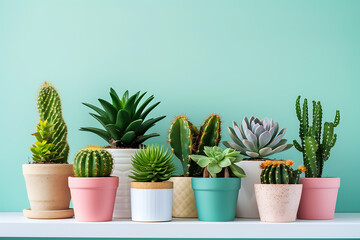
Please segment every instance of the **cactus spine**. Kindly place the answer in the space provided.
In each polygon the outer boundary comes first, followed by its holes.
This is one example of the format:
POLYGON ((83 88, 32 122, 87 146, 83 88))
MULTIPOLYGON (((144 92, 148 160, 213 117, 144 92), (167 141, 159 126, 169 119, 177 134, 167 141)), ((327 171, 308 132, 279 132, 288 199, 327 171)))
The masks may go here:
POLYGON ((262 184, 299 184, 300 174, 305 171, 307 170, 304 166, 300 166, 297 170, 293 170, 291 166, 295 163, 291 160, 281 161, 275 161, 267 160, 261 164, 261 168, 263 169, 261 173, 260 179, 262 184))
POLYGON ((75 155, 73 163, 73 168, 75 177, 106 177, 110 175, 112 171, 113 165, 113 159, 110 153, 104 149, 100 147, 96 146, 89 146, 82 149, 75 155))
POLYGON ((37 107, 39 115, 41 121, 46 121, 54 125, 52 139, 50 143, 54 145, 54 150, 56 153, 55 159, 56 158, 60 160, 57 162, 67 163, 69 151, 69 146, 67 140, 67 127, 64 120, 62 116, 62 112, 61 103, 59 95, 54 86, 46 82, 45 82, 40 89, 37 100, 37 107))
POLYGON ((169 135, 169 142, 171 146, 172 150, 175 155, 180 161, 182 165, 184 173, 184 176, 195 177, 201 176, 202 172, 202 168, 193 161, 191 160, 190 155, 204 155, 204 147, 207 146, 211 147, 214 146, 218 146, 221 138, 220 131, 221 133, 221 121, 219 115, 215 114, 211 114, 208 118, 206 118, 203 124, 199 129, 190 122, 184 115, 180 115, 176 117, 172 124, 170 128, 169 135))
POLYGON ((307 170, 305 174, 308 177, 320 178, 323 172, 324 162, 328 160, 330 156, 330 151, 336 142, 337 136, 334 132, 334 128, 338 126, 340 121, 340 113, 337 109, 334 122, 325 122, 323 132, 322 131, 322 107, 320 102, 313 101, 313 112, 312 125, 309 124, 308 111, 308 103, 305 97, 301 111, 300 95, 296 101, 296 111, 297 117, 300 123, 299 132, 299 136, 301 140, 301 145, 294 139, 294 145, 297 150, 303 153, 303 160, 307 170))

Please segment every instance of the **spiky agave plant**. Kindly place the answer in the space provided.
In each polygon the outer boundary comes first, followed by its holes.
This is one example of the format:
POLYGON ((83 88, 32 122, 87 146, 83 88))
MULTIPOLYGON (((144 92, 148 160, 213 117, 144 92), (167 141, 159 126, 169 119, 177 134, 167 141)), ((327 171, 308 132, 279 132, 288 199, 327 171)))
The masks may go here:
POLYGON ((234 142, 223 141, 223 143, 225 146, 241 152, 241 154, 254 158, 260 159, 273 154, 290 149, 294 145, 290 144, 286 144, 287 140, 283 138, 286 132, 286 128, 282 129, 278 134, 279 127, 279 123, 267 118, 260 120, 252 116, 249 121, 247 117, 244 118, 240 127, 239 127, 234 120, 233 127, 228 127, 229 134, 231 138, 234 142))
POLYGON ((173 154, 167 150, 164 150, 163 145, 161 148, 157 145, 149 145, 151 146, 143 147, 137 151, 133 157, 132 163, 133 169, 132 173, 129 177, 133 179, 137 182, 161 182, 169 180, 175 170, 175 166, 173 165, 172 160, 173 154))
POLYGON ((153 137, 159 136, 159 134, 155 133, 144 135, 154 124, 167 116, 162 116, 145 120, 148 115, 160 102, 155 103, 149 107, 146 106, 154 99, 153 95, 148 98, 141 104, 140 103, 146 92, 142 94, 138 92, 130 97, 127 90, 123 95, 121 99, 112 87, 110 90, 110 96, 112 100, 112 103, 106 101, 102 99, 98 99, 103 109, 101 109, 93 105, 86 103, 82 103, 99 114, 89 113, 99 122, 100 122, 104 129, 89 127, 83 127, 79 129, 82 131, 88 131, 96 134, 101 137, 109 143, 111 147, 137 148, 146 140, 153 137))

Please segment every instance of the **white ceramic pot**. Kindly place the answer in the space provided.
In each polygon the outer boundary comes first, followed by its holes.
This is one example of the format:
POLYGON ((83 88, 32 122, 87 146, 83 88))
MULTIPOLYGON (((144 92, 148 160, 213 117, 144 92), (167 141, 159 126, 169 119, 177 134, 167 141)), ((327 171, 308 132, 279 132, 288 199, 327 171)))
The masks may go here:
POLYGON ((298 211, 302 190, 302 184, 255 184, 255 191, 257 202, 259 208, 260 216, 261 221, 266 222, 292 222, 296 221, 296 216, 298 211))
POLYGON ((245 218, 259 218, 259 213, 256 200, 254 188, 254 184, 260 184, 260 177, 261 171, 260 164, 264 161, 258 161, 250 160, 252 161, 245 160, 236 164, 240 167, 245 171, 246 177, 241 179, 241 187, 239 193, 238 200, 237 204, 236 217, 245 218))
POLYGON ((131 207, 130 190, 130 186, 131 178, 129 178, 131 167, 132 157, 138 149, 106 149, 112 156, 114 160, 113 172, 112 172, 111 176, 115 176, 119 177, 119 183, 116 195, 113 218, 115 219, 126 218, 131 218, 131 207))
POLYGON ((171 221, 172 217, 173 186, 173 182, 131 182, 131 213, 133 221, 142 222, 162 222, 171 221))

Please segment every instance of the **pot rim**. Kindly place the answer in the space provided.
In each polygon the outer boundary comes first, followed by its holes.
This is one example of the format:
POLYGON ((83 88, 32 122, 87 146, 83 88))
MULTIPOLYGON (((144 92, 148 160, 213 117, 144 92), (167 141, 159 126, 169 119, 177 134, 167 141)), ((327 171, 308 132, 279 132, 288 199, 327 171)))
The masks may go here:
POLYGON ((119 177, 115 176, 111 176, 107 177, 68 177, 68 185, 70 189, 111 189, 115 189, 118 187, 119 183, 119 177))
POLYGON ((173 189, 173 182, 169 181, 159 182, 136 182, 132 181, 130 184, 130 188, 133 189, 173 189))

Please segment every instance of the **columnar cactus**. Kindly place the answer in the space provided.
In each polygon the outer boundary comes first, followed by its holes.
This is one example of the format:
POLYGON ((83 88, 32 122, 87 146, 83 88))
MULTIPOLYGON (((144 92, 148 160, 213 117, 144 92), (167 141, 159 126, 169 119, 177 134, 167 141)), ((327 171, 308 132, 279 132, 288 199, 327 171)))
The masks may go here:
POLYGON ((49 143, 53 144, 54 146, 53 150, 56 152, 55 158, 60 160, 56 161, 62 163, 67 163, 69 151, 69 146, 67 140, 67 127, 64 120, 62 116, 62 112, 61 103, 59 95, 54 86, 46 82, 45 82, 40 89, 37 100, 37 108, 39 113, 40 121, 46 121, 54 125, 53 129, 54 131, 51 141, 49 143))
POLYGON ((199 129, 190 122, 184 115, 180 115, 176 117, 172 124, 170 128, 169 135, 169 142, 171 146, 172 150, 175 155, 180 161, 182 165, 184 173, 184 176, 196 177, 201 176, 202 172, 202 168, 197 164, 191 160, 190 155, 204 155, 204 147, 207 146, 211 147, 214 146, 218 146, 221 138, 220 131, 221 133, 221 123, 219 115, 215 114, 211 114, 208 118, 206 118, 203 124, 199 129))
POLYGON ((303 160, 307 170, 304 176, 309 177, 320 178, 322 175, 324 164, 329 158, 331 149, 336 143, 337 136, 334 132, 334 128, 338 126, 340 121, 340 113, 337 109, 334 122, 325 122, 323 133, 322 130, 322 107, 320 102, 313 101, 313 114, 312 125, 309 125, 308 112, 308 103, 305 97, 301 111, 300 98, 302 97, 298 96, 296 103, 296 111, 297 117, 300 123, 299 136, 301 140, 301 145, 294 139, 294 145, 297 150, 303 153, 303 160))
POLYGON ((73 163, 73 168, 75 177, 107 177, 111 174, 113 166, 113 159, 110 153, 106 150, 98 146, 89 146, 82 149, 75 155, 73 163))
POLYGON ((300 174, 305 171, 307 170, 304 166, 300 166, 297 170, 293 170, 291 166, 295 163, 291 160, 281 161, 277 161, 267 160, 261 164, 261 169, 263 169, 261 173, 260 179, 262 184, 299 184, 300 174))

